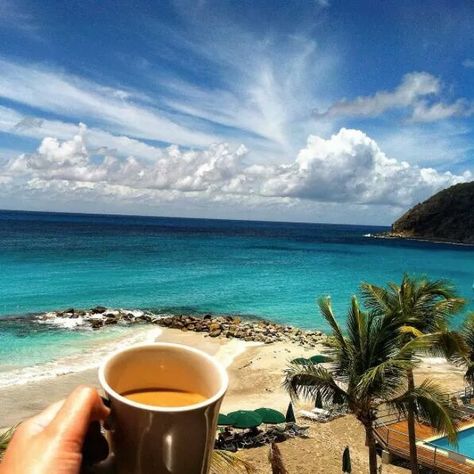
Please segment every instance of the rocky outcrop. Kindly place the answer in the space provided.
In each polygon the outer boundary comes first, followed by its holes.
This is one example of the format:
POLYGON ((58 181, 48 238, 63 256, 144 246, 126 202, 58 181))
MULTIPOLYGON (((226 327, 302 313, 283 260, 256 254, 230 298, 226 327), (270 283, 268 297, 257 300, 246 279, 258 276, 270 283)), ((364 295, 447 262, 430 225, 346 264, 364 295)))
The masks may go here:
POLYGON ((56 324, 64 320, 75 320, 75 326, 99 329, 109 325, 120 324, 156 324, 160 326, 187 331, 201 332, 211 338, 236 338, 244 340, 264 343, 268 344, 280 341, 294 342, 304 346, 310 347, 326 340, 326 336, 320 331, 306 331, 290 326, 277 324, 269 321, 245 319, 236 316, 196 315, 158 315, 148 311, 135 310, 131 311, 120 309, 108 309, 104 307, 96 307, 88 310, 80 310, 71 308, 65 311, 48 312, 37 317, 40 322, 56 324))
POLYGON ((416 205, 392 224, 392 231, 386 235, 390 237, 409 238, 470 244, 474 244, 474 182, 456 184, 436 194, 425 201, 416 205))

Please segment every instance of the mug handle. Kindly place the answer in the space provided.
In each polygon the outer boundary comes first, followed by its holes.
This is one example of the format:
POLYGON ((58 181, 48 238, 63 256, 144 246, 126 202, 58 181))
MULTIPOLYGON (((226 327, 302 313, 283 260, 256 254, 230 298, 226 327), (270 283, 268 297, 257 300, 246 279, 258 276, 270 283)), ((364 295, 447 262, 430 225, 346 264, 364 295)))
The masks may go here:
MULTIPOLYGON (((83 443, 82 450, 82 463, 81 472, 88 473, 96 472, 95 467, 98 463, 102 463, 109 458, 110 450, 109 445, 102 431, 102 427, 99 421, 95 421, 90 424, 83 443)), ((110 401, 104 397, 100 397, 106 407, 110 407, 110 401)), ((108 419, 104 421, 103 429, 110 429, 110 423, 108 419)))

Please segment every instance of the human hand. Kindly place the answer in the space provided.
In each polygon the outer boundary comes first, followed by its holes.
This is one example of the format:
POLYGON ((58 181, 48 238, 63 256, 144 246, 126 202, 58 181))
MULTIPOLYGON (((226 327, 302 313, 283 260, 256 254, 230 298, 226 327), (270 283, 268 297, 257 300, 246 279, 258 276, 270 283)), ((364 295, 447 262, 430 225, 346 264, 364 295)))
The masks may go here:
POLYGON ((82 452, 84 441, 92 423, 104 420, 109 414, 109 410, 102 401, 97 391, 93 387, 81 386, 74 390, 67 399, 56 403, 50 406, 38 415, 22 423, 17 429, 0 465, 0 474, 79 474, 83 458, 82 452))

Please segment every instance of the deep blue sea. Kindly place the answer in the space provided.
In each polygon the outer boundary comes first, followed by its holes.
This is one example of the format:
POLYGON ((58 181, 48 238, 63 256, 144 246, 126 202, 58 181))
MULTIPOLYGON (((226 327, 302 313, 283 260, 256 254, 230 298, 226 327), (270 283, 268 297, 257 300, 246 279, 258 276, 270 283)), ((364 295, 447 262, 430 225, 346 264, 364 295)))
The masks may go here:
POLYGON ((94 333, 39 325, 28 318, 31 314, 70 307, 88 308, 98 304, 111 307, 139 308, 171 313, 196 312, 235 314, 262 317, 307 328, 326 329, 315 305, 316 297, 331 294, 337 314, 343 319, 349 298, 357 291, 361 280, 381 284, 391 280, 399 281, 404 272, 451 280, 463 297, 473 300, 474 247, 396 240, 375 239, 366 236, 387 229, 382 227, 123 216, 40 213, 0 211, 0 372, 51 363, 62 357, 72 357, 88 344, 103 344, 103 339, 122 337, 123 327, 94 333))

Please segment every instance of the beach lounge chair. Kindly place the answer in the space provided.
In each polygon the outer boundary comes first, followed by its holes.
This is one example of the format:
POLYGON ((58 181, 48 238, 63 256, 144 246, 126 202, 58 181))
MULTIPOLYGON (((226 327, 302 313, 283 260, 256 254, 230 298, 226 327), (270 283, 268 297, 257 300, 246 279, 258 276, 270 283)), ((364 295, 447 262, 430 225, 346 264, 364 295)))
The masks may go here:
POLYGON ((299 410, 299 415, 307 419, 309 419, 313 421, 321 422, 325 422, 329 420, 329 417, 326 415, 315 413, 311 411, 305 410, 299 410))
POLYGON ((312 409, 311 412, 316 414, 322 416, 330 417, 331 413, 327 410, 320 408, 315 407, 315 408, 312 409))

